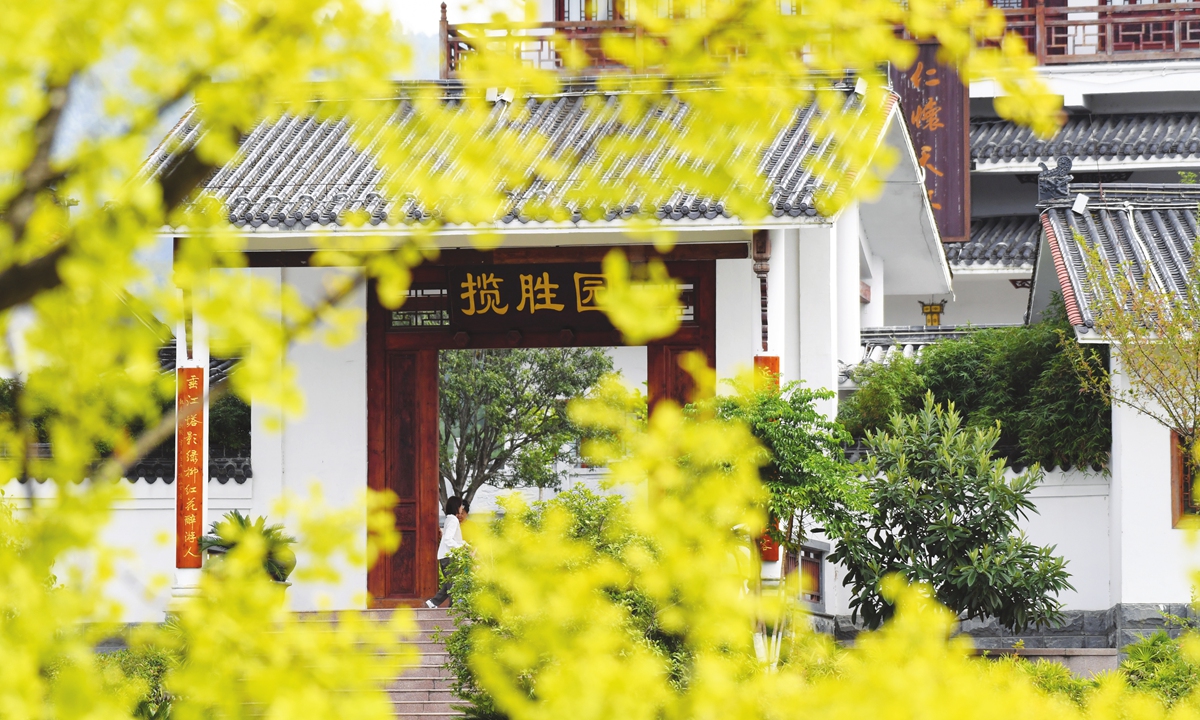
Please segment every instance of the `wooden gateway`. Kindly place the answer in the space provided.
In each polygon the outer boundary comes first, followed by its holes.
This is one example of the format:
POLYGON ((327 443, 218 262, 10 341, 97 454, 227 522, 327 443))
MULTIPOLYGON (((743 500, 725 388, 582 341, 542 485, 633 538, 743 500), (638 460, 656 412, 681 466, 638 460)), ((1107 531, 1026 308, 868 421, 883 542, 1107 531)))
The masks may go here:
MULTIPOLYGON (((405 540, 398 551, 371 571, 367 584, 374 603, 381 606, 409 603, 435 594, 437 578, 439 480, 438 351, 448 349, 529 347, 618 346, 623 340, 595 303, 595 289, 604 284, 599 261, 610 247, 594 246, 568 252, 555 248, 446 253, 441 261, 419 268, 404 305, 389 312, 369 293, 367 334, 368 382, 373 390, 368 397, 368 473, 370 488, 391 491, 397 495, 396 524, 405 540)), ((684 401, 689 380, 678 364, 679 354, 697 349, 715 358, 715 260, 747 258, 745 242, 685 246, 663 257, 672 276, 681 284, 682 324, 674 336, 647 346, 647 384, 651 403, 663 397, 684 401)), ((645 248, 624 248, 636 256, 646 257, 645 248)))
MULTIPOLYGON (((252 479, 203 478, 205 524, 231 509, 269 515, 281 494, 305 494, 314 482, 331 508, 357 503, 366 487, 394 492, 401 547, 370 570, 351 567, 334 587, 297 582, 287 595, 294 609, 348 609, 414 604, 434 594, 437 576, 439 477, 438 352, 447 349, 586 346, 619 348, 623 340, 595 304, 604 255, 619 247, 634 265, 659 257, 682 290, 681 326, 673 336, 648 345, 636 358, 651 401, 686 398, 690 381, 677 362, 683 352, 701 350, 722 379, 757 364, 777 367, 783 382, 802 380, 811 387, 837 390, 842 369, 861 358, 860 328, 883 325, 885 304, 950 293, 950 276, 904 119, 893 96, 880 136, 862 141, 892 146, 901 156, 876 201, 823 217, 812 204, 826 180, 811 171, 813 109, 802 106, 782 115, 778 140, 762 150, 768 216, 751 224, 731 214, 720 198, 700 198, 674 187, 628 187, 615 175, 606 196, 634 193, 613 207, 577 207, 558 195, 563 187, 529 172, 531 187, 511 193, 512 207, 487 229, 501 236, 500 250, 471 250, 475 227, 443 226, 429 235, 439 257, 420 266, 402 307, 383 309, 370 286, 348 300, 365 318, 357 337, 340 348, 301 343, 290 346, 278 372, 297 373, 307 406, 303 415, 276 421, 267 407, 252 407, 252 479), (639 231, 648 215, 675 232, 674 250, 659 254, 639 231), (551 218, 537 209, 557 205, 572 212, 551 218)), ((211 179, 203 192, 226 205, 229 221, 244 237, 251 273, 268 283, 296 288, 307 299, 319 298, 333 269, 309 266, 322 233, 344 244, 369 235, 381 247, 401 243, 439 211, 419 204, 415 192, 389 200, 385 168, 349 142, 341 123, 287 115, 256 127, 243 141, 240 156, 211 179), (370 224, 353 226, 350 213, 370 224)), ((588 163, 606 135, 634 132, 626 119, 599 116, 612 98, 585 80, 553 96, 517 100, 502 93, 495 99, 497 116, 551 139, 557 151, 588 163)), ((686 92, 645 111, 677 118, 669 132, 649 121, 632 164, 678 156, 689 131, 686 92)), ((152 170, 171 167, 171 149, 187 145, 201 130, 189 113, 148 163, 152 170)), ((121 524, 136 536, 174 529, 175 513, 164 509, 160 518, 121 524)), ((128 592, 129 621, 159 619, 164 608, 128 592)), ((411 172, 453 173, 454 147, 447 147, 434 165, 411 172)), ((450 81, 435 86, 453 107, 464 88, 450 81)), ((171 572, 171 558, 148 560, 150 572, 171 572)), ((164 241, 188 235, 183 228, 164 231, 164 241)), ((419 109, 403 99, 399 120, 419 109)), ((401 96, 428 88, 399 86, 401 96)), ((201 339, 195 357, 208 357, 201 339)), ((780 563, 768 563, 767 573, 781 571, 780 563)), ((821 408, 835 414, 836 399, 821 408)))

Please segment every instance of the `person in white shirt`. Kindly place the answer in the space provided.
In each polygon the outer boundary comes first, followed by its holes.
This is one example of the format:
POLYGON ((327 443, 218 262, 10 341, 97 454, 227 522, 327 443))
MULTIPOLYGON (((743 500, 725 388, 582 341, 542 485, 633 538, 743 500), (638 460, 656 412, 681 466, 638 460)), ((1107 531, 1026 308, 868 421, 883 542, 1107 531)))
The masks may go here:
POLYGON ((451 582, 448 572, 451 551, 465 545, 461 531, 461 523, 467 518, 469 506, 456 495, 447 500, 445 508, 445 520, 437 555, 439 566, 444 579, 438 593, 432 598, 426 601, 425 606, 431 608, 437 608, 448 599, 451 582))

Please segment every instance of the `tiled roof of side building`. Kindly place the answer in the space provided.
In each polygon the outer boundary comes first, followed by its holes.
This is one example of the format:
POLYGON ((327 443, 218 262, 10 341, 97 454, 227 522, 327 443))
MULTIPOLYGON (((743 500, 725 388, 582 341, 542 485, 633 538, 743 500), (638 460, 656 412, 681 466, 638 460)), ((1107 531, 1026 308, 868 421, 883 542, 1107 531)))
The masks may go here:
POLYGON ((975 219, 971 224, 969 241, 962 243, 946 243, 944 246, 949 264, 956 270, 968 270, 972 268, 995 268, 1031 270, 1042 230, 1038 217, 1034 215, 1022 216, 1006 216, 975 219))
MULTIPOLYGON (((206 182, 206 191, 225 202, 231 223, 244 228, 296 228, 342 224, 349 212, 364 212, 374 226, 418 222, 438 215, 439 209, 420 202, 412 192, 398 197, 385 196, 389 170, 379 166, 374 156, 351 145, 347 124, 291 114, 256 126, 242 142, 240 155, 206 182)), ((682 138, 690 123, 686 89, 668 96, 661 104, 647 109, 641 121, 631 122, 621 114, 619 95, 585 84, 553 96, 495 101, 489 122, 525 133, 539 133, 550 140, 549 152, 580 167, 598 162, 601 153, 616 152, 602 142, 603 138, 625 138, 641 148, 638 156, 617 157, 612 166, 649 171, 663 163, 687 157, 682 138)), ((571 179, 546 179, 530 171, 528 185, 510 190, 511 205, 496 214, 498 223, 552 222, 554 209, 574 222, 584 219, 607 221, 650 215, 666 220, 708 220, 732 217, 722 198, 699 197, 683 188, 632 186, 619 172, 608 176, 603 207, 591 206, 570 195, 571 179)), ((775 217, 815 217, 814 197, 823 186, 823 179, 811 170, 813 158, 826 157, 832 148, 814 138, 812 130, 817 111, 814 105, 777 112, 779 131, 771 146, 744 150, 758 154, 760 171, 769 184, 769 197, 764 197, 775 217)), ((147 163, 147 171, 154 172, 169 163, 171 148, 188 146, 203 132, 190 111, 147 163)), ((453 144, 446 144, 408 169, 413 172, 454 175, 458 161, 453 144)), ((389 123, 415 138, 422 132, 415 103, 403 99, 389 123)), ((448 108, 462 108, 461 88, 452 83, 439 84, 448 108)), ((856 108, 857 96, 847 92, 848 108, 856 108)))
POLYGON ((1047 161, 1059 156, 1068 156, 1075 160, 1079 170, 1086 170, 1083 162, 1091 160, 1152 160, 1200 158, 1200 113, 1166 113, 1154 114, 1074 115, 1068 117, 1064 125, 1052 139, 1037 138, 1030 129, 1005 120, 973 120, 970 125, 971 157, 978 169, 985 169, 990 165, 1047 161))
POLYGON ((1094 327, 1095 315, 1084 281, 1088 268, 1078 238, 1092 247, 1099 246, 1107 259, 1113 266, 1129 263, 1133 275, 1142 285, 1149 283, 1165 292, 1180 293, 1185 288, 1187 268, 1193 263, 1193 244, 1200 233, 1196 210, 1200 203, 1200 186, 1190 185, 1105 184, 1102 189, 1096 185, 1072 185, 1070 198, 1049 203, 1041 215, 1069 321, 1076 326, 1094 327), (1088 195, 1090 200, 1082 214, 1074 213, 1072 205, 1078 192, 1088 195))

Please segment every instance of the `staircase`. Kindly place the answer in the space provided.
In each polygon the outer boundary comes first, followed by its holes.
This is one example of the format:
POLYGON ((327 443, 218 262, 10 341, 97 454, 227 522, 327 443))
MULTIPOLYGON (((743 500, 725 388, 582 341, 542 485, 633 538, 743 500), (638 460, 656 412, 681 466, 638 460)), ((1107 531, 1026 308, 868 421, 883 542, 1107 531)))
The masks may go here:
MULTIPOLYGON (((444 667, 448 657, 443 642, 434 640, 433 635, 440 628, 444 636, 453 630, 454 622, 445 609, 418 608, 413 610, 418 632, 407 644, 416 648, 419 653, 419 659, 386 685, 393 707, 393 718, 421 720, 453 720, 462 716, 461 712, 455 710, 450 706, 460 703, 451 690, 453 679, 452 673, 444 667)), ((299 612, 300 620, 316 622, 335 622, 326 615, 299 612)), ((374 610, 361 613, 368 618, 386 618, 392 611, 374 610)))
POLYGON ((443 720, 463 715, 450 706, 459 702, 451 690, 454 675, 443 666, 448 661, 443 641, 434 641, 432 635, 439 627, 445 635, 454 629, 454 623, 445 609, 418 608, 414 611, 418 634, 413 643, 421 655, 415 666, 409 668, 388 686, 396 718, 411 718, 423 720, 443 720))

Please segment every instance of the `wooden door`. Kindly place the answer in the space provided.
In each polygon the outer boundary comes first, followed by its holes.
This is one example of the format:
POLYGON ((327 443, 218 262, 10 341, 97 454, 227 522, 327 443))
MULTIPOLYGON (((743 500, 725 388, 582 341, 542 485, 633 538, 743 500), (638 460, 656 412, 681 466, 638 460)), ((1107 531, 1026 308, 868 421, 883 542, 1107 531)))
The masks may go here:
POLYGON ((396 553, 380 559, 368 576, 368 588, 374 607, 384 607, 415 604, 435 594, 438 574, 436 564, 438 501, 438 354, 436 349, 386 350, 378 364, 368 372, 373 381, 369 390, 369 433, 378 435, 370 446, 380 451, 369 454, 369 483, 372 488, 392 491, 398 499, 395 509, 396 527, 401 535, 401 544, 396 553))

